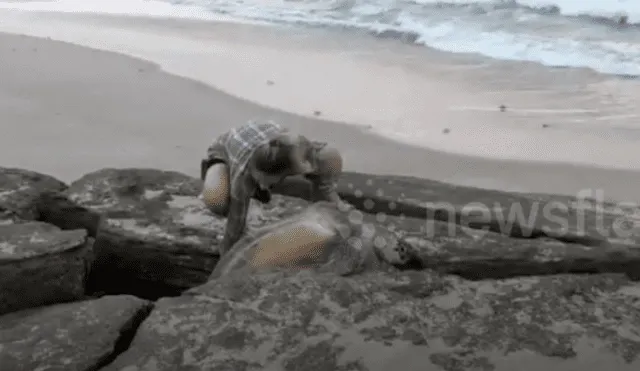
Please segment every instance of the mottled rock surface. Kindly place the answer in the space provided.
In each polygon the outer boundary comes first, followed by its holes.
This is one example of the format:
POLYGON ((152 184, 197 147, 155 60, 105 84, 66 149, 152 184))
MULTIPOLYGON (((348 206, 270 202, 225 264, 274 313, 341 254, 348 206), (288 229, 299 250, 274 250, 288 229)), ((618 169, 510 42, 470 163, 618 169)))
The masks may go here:
MULTIPOLYGON (((326 235, 343 243, 360 239, 361 246, 375 247, 376 237, 417 255, 407 271, 375 263, 370 270, 347 264, 348 276, 339 270, 288 269, 290 265, 249 270, 231 254, 220 262, 217 249, 226 220, 210 213, 198 198, 201 181, 179 173, 149 169, 101 169, 66 186, 45 176, 17 170, 0 172, 0 179, 32 179, 27 188, 12 180, 9 197, 0 198, 0 248, 0 305, 13 311, 30 306, 41 307, 0 315, 0 370, 8 364, 11 370, 84 370, 135 371, 190 370, 358 371, 397 370, 492 371, 637 370, 640 362, 640 284, 632 280, 640 277, 640 216, 638 205, 609 203, 586 193, 582 198, 510 193, 457 186, 421 179, 346 173, 338 186, 342 197, 357 207, 310 224, 329 226, 326 235), (149 302, 129 296, 108 296, 101 299, 49 306, 41 300, 77 300, 85 293, 127 293, 158 300, 148 318, 138 326, 151 307, 149 302), (83 286, 91 244, 89 235, 96 238, 88 284, 83 286), (39 296, 23 294, 36 286, 39 296), (48 235, 46 244, 38 238, 40 232, 48 235), (30 222, 35 218, 55 225, 30 222)), ((248 235, 234 249, 241 257, 279 228, 320 213, 306 181, 292 178, 280 186, 271 203, 251 206, 248 235)), ((363 257, 383 258, 384 248, 371 255, 352 248, 360 259, 351 260, 369 268, 363 257)), ((316 255, 325 262, 339 262, 339 254, 316 255)), ((305 261, 297 261, 293 268, 309 268, 305 261)))
POLYGON ((0 224, 8 224, 25 220, 36 220, 38 216, 36 205, 37 200, 41 193, 49 191, 61 191, 66 188, 66 184, 50 176, 28 170, 13 168, 0 167, 0 224))
POLYGON ((151 307, 149 302, 130 296, 111 296, 98 299, 62 304, 16 312, 0 317, 0 371, 90 371, 97 370, 112 360, 116 355, 127 347, 138 325, 148 313, 151 307))
POLYGON ((63 231, 52 225, 40 222, 25 222, 17 224, 0 225, 0 315, 28 308, 80 299, 85 294, 85 285, 92 256, 92 244, 84 230, 63 231))
POLYGON ((371 272, 347 278, 303 271, 298 273, 275 272, 251 275, 231 275, 191 290, 180 297, 161 299, 139 329, 129 349, 104 369, 109 371, 240 370, 304 370, 329 371, 444 370, 448 371, 477 370, 507 371, 518 370, 637 370, 640 363, 640 286, 622 275, 562 275, 476 282, 426 271, 393 273, 371 272))
MULTIPOLYGON (((146 298, 178 294, 183 290, 205 282, 219 259, 217 247, 222 238, 226 220, 211 213, 198 198, 201 188, 201 181, 180 173, 150 169, 103 169, 86 175, 71 184, 64 194, 70 201, 101 216, 101 223, 97 229, 95 247, 96 259, 92 269, 89 289, 110 293, 129 293, 146 298)), ((257 227, 298 212, 308 202, 277 195, 268 206, 257 207, 254 203, 249 216, 249 227, 257 227)), ((74 207, 65 207, 73 213, 74 207)))

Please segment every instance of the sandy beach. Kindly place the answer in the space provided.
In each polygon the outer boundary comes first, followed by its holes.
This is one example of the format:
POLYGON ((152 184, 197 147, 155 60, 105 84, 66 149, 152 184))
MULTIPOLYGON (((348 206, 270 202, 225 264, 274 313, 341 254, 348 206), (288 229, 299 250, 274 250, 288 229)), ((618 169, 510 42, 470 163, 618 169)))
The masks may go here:
POLYGON ((0 40, 0 114, 3 134, 0 138, 1 165, 28 168, 70 181, 101 167, 151 167, 179 171, 195 176, 207 145, 218 134, 251 118, 272 119, 316 139, 329 141, 344 153, 347 170, 423 177, 458 184, 517 191, 574 195, 582 189, 602 190, 606 198, 622 201, 639 201, 640 167, 635 122, 640 110, 635 103, 640 90, 633 81, 606 78, 586 70, 558 70, 520 62, 489 62, 477 57, 446 54, 402 44, 394 40, 373 40, 362 34, 338 40, 320 31, 296 32, 258 26, 193 21, 3 12, 0 40), (610 119, 618 129, 604 133, 588 123, 610 119), (506 104, 506 113, 496 107, 506 104))

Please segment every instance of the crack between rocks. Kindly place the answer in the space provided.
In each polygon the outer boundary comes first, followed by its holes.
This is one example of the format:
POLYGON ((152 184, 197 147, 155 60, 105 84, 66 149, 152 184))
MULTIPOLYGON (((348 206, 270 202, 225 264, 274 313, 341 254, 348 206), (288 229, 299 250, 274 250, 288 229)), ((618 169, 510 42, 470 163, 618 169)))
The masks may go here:
POLYGON ((114 345, 112 352, 96 362, 97 363, 85 371, 97 371, 111 364, 116 358, 129 349, 132 342, 140 326, 143 322, 150 314, 154 307, 154 303, 148 303, 147 305, 140 309, 138 311, 131 319, 124 324, 120 330, 120 334, 114 345))
POLYGON ((538 276, 564 274, 609 274, 613 273, 624 274, 632 281, 640 281, 640 258, 634 258, 623 261, 614 261, 603 259, 569 259, 560 261, 546 262, 506 259, 497 259, 477 261, 454 262, 436 261, 422 261, 422 269, 431 269, 441 273, 455 275, 468 280, 475 281, 490 279, 504 279, 531 276, 538 276))

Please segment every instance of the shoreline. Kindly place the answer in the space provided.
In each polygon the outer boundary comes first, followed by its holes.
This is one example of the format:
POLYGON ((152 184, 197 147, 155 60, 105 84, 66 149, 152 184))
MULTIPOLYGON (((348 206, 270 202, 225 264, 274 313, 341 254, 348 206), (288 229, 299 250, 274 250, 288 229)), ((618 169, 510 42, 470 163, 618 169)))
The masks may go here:
POLYGON ((0 104, 0 112, 15 135, 0 140, 0 155, 5 159, 3 166, 21 167, 54 175, 65 181, 75 180, 85 173, 105 167, 149 167, 178 171, 198 177, 198 163, 210 141, 217 133, 256 117, 275 120, 315 139, 328 141, 342 151, 345 157, 345 170, 368 173, 413 176, 456 184, 509 191, 573 195, 584 189, 603 190, 606 199, 621 201, 640 201, 636 185, 640 183, 640 172, 575 165, 540 163, 511 160, 497 160, 452 154, 404 144, 364 130, 360 127, 300 116, 264 107, 222 92, 205 84, 166 73, 154 64, 117 53, 100 51, 66 43, 22 36, 0 34, 1 45, 7 56, 0 64, 0 71, 12 71, 11 76, 2 76, 8 83, 0 93, 5 104, 0 104), (189 122, 188 131, 180 123, 189 122))
POLYGON ((640 171, 640 156, 629 156, 638 152, 640 107, 634 104, 640 97, 640 83, 603 76, 587 69, 552 69, 529 62, 487 61, 488 58, 452 54, 371 37, 326 37, 333 31, 261 26, 236 23, 129 16, 63 14, 40 12, 8 12, 16 18, 9 17, 0 30, 50 38, 102 50, 113 51, 158 64, 166 72, 202 82, 224 92, 263 106, 313 118, 316 111, 326 120, 370 128, 375 133, 403 143, 451 154, 493 159, 579 165, 640 171), (504 103, 506 112, 499 109, 504 103))

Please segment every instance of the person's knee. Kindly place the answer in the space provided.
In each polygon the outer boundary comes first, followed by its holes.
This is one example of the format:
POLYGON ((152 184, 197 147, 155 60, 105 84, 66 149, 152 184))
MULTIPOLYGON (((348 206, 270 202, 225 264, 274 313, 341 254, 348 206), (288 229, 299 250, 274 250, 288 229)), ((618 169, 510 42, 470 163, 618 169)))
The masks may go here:
POLYGON ((201 197, 205 204, 213 213, 224 216, 228 213, 229 197, 229 178, 228 169, 225 164, 215 164, 206 171, 201 197))
POLYGON ((330 146, 326 146, 318 152, 318 157, 320 169, 321 173, 333 175, 331 176, 335 177, 340 176, 343 170, 343 160, 342 156, 339 151, 335 148, 330 146))

